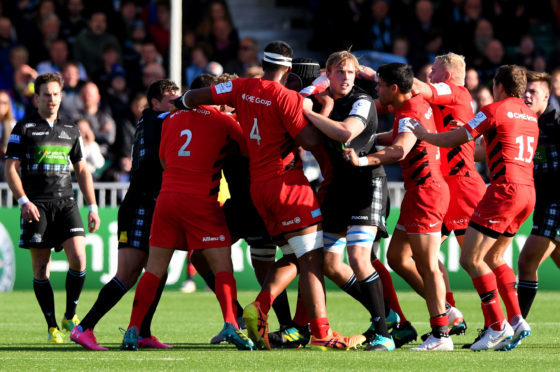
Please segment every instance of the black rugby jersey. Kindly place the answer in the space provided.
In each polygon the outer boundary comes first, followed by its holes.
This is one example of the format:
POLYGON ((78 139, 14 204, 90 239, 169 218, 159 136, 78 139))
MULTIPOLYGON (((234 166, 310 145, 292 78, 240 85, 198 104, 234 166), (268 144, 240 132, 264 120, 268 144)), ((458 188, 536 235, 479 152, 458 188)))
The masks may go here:
POLYGON ((159 158, 159 150, 161 138, 161 132, 164 119, 168 116, 169 112, 161 112, 148 108, 143 111, 142 116, 136 125, 136 130, 135 137, 132 149, 130 185, 128 189, 138 192, 151 193, 154 197, 158 195, 161 188, 163 170, 159 158))
POLYGON ((70 164, 83 160, 82 143, 80 132, 74 123, 58 118, 52 126, 35 111, 17 123, 10 136, 6 157, 21 161, 21 177, 24 190, 30 200, 48 200, 60 198, 73 197, 70 164))
MULTIPOLYGON (((364 124, 365 128, 357 137, 345 144, 331 139, 323 134, 323 142, 330 159, 335 179, 340 176, 345 177, 352 177, 352 175, 367 175, 374 177, 386 176, 382 166, 355 167, 344 160, 342 155, 344 147, 353 148, 359 157, 366 156, 366 155, 377 151, 375 144, 375 134, 378 128, 378 121, 376 108, 374 103, 372 97, 359 87, 354 86, 352 90, 345 96, 335 100, 333 109, 329 116, 330 119, 341 122, 350 117, 354 117, 360 119, 364 124)), ((321 106, 313 96, 310 96, 314 103, 314 111, 319 112, 321 106)))
POLYGON ((560 181, 560 113, 549 105, 544 112, 538 119, 539 133, 538 143, 534 157, 534 176, 537 201, 541 201, 547 203, 560 201, 560 194, 556 189, 560 181))

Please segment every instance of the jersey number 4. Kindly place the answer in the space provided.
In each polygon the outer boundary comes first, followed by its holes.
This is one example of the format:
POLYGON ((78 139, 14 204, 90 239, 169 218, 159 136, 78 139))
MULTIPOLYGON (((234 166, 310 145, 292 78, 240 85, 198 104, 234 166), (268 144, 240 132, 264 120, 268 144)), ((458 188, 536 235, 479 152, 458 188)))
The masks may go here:
POLYGON ((260 136, 259 131, 257 118, 254 118, 254 123, 250 133, 250 139, 252 139, 257 140, 257 144, 260 146, 261 137, 260 136))
POLYGON ((191 152, 186 150, 192 139, 192 134, 191 130, 187 129, 181 131, 180 136, 180 137, 185 136, 187 136, 187 138, 183 145, 181 147, 178 152, 178 156, 181 157, 189 157, 191 154, 191 152))
POLYGON ((534 137, 529 136, 527 137, 521 136, 516 137, 516 142, 519 146, 519 152, 517 156, 514 160, 525 161, 523 162, 529 163, 532 161, 534 153, 534 149, 532 146, 535 140, 534 137), (526 152, 528 156, 524 158, 525 152, 525 141, 527 146, 526 152))

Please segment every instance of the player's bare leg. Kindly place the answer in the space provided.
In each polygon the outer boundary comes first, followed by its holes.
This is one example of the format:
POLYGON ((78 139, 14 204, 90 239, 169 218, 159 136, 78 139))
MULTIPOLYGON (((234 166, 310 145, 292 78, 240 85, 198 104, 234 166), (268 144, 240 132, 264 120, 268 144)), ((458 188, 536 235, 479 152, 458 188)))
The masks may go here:
POLYGON ((412 248, 406 231, 395 228, 387 253, 387 258, 389 266, 407 282, 417 293, 423 297, 424 284, 422 277, 418 272, 416 264, 412 258, 413 254, 412 248))

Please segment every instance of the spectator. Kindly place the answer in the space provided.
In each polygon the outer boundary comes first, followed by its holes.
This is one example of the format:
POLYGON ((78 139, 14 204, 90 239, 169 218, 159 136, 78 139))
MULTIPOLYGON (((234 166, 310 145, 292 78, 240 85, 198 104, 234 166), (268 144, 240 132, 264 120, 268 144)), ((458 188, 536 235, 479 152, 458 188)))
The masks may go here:
POLYGON ((397 36, 401 34, 399 23, 394 21, 389 12, 389 0, 374 0, 371 5, 371 11, 370 20, 367 21, 368 29, 364 31, 364 35, 366 35, 366 39, 364 43, 364 48, 382 52, 391 52, 393 44, 397 36))
POLYGON ((103 49, 102 57, 103 63, 102 68, 94 73, 92 76, 92 81, 96 83, 103 95, 105 95, 110 85, 110 80, 113 73, 117 72, 124 72, 124 68, 120 62, 120 51, 115 45, 111 44, 107 44, 103 49))
POLYGON ((13 112, 12 107, 11 100, 10 96, 7 91, 0 90, 0 180, 3 180, 3 173, 2 161, 6 152, 7 147, 9 138, 11 131, 14 126, 16 122, 13 112))
POLYGON ((223 65, 230 61, 235 60, 237 56, 237 52, 239 48, 239 37, 231 22, 224 18, 222 19, 215 20, 212 25, 212 32, 209 40, 212 48, 213 48, 212 60, 216 61, 223 65))
POLYGON ((71 47, 73 46, 78 35, 79 35, 87 31, 88 26, 88 22, 84 16, 84 7, 83 0, 68 0, 66 7, 66 16, 63 20, 60 33, 61 37, 65 39, 71 47))
POLYGON ((483 86, 478 87, 478 89, 476 90, 474 98, 477 106, 477 112, 482 107, 487 105, 493 103, 494 101, 493 95, 488 86, 483 85, 483 86))
POLYGON ((170 26, 171 21, 170 14, 170 5, 168 0, 158 0, 156 3, 156 10, 157 22, 149 26, 148 30, 152 37, 157 47, 158 52, 163 55, 166 55, 168 51, 170 42, 170 26))
POLYGON ((226 2, 223 0, 211 0, 208 5, 205 16, 199 24, 196 30, 196 33, 199 39, 207 42, 210 38, 212 31, 212 27, 215 21, 220 20, 225 20, 229 22, 229 24, 233 25, 233 19, 230 12, 226 2))
POLYGON ((142 91, 146 91, 150 84, 165 77, 165 70, 161 64, 155 62, 149 64, 144 67, 142 74, 142 81, 144 86, 142 91))
POLYGON ((237 54, 237 58, 234 60, 228 62, 225 66, 225 71, 229 73, 233 73, 242 76, 244 75, 246 70, 250 67, 259 65, 258 50, 258 43, 253 37, 247 37, 241 40, 237 54))
POLYGON ((471 67, 466 70, 465 81, 465 86, 469 91, 473 97, 474 99, 474 93, 477 88, 478 88, 479 84, 479 75, 477 70, 471 67))
POLYGON ((502 43, 496 39, 492 39, 489 43, 485 51, 483 61, 479 69, 480 73, 480 77, 484 85, 491 82, 494 76, 496 71, 504 62, 504 56, 505 52, 502 43))
POLYGON ((428 41, 428 36, 435 28, 433 21, 433 3, 429 0, 419 0, 415 6, 415 18, 410 26, 408 30, 408 38, 413 51, 422 51, 428 41))
POLYGON ((13 75, 14 71, 11 66, 10 59, 10 55, 12 48, 18 45, 16 36, 12 26, 12 23, 10 19, 6 17, 0 17, 0 89, 11 89, 13 86, 13 75))
POLYGON ((23 46, 17 46, 12 49, 10 56, 10 63, 14 72, 13 77, 13 88, 12 92, 14 100, 20 105, 25 106, 26 111, 31 108, 31 102, 34 92, 34 82, 38 75, 36 71, 27 64, 28 56, 27 49, 23 46))
POLYGON ((556 69, 552 71, 551 78, 552 82, 550 95, 549 99, 549 103, 555 110, 560 111, 560 69, 556 69))
POLYGON ((486 19, 479 19, 476 24, 474 31, 474 36, 471 40, 470 44, 467 45, 467 49, 465 53, 468 61, 472 64, 476 65, 480 65, 485 51, 490 41, 494 39, 494 30, 492 24, 486 19))
POLYGON ((513 58, 512 62, 517 65, 522 66, 528 69, 532 69, 534 61, 536 57, 543 54, 543 51, 538 51, 534 40, 532 36, 528 35, 524 35, 520 39, 518 51, 513 58))
POLYGON ((114 120, 116 124, 116 136, 114 144, 111 149, 111 152, 118 157, 131 154, 131 149, 136 127, 136 121, 131 119, 130 105, 131 93, 127 86, 126 75, 124 70, 116 70, 111 74, 109 87, 105 98, 108 103, 114 120))
POLYGON ((117 14, 115 23, 112 28, 116 37, 117 37, 122 45, 126 44, 128 42, 132 39, 132 32, 136 21, 138 21, 136 4, 134 0, 123 0, 120 4, 119 14, 117 14))
POLYGON ((103 67, 103 62, 102 55, 103 49, 106 45, 111 44, 115 46, 120 51, 119 43, 116 37, 106 31, 107 27, 106 14, 99 12, 94 12, 90 18, 87 31, 79 35, 76 39, 74 46, 74 57, 85 65, 88 74, 92 74, 99 70, 103 67))
POLYGON ((95 136, 91 128, 89 121, 84 118, 80 118, 82 119, 78 119, 76 123, 80 132, 82 138, 83 144, 82 150, 84 159, 86 163, 88 170, 92 175, 94 180, 98 180, 99 176, 96 172, 98 169, 102 168, 105 162, 105 159, 102 154, 99 145, 95 140, 95 136))
POLYGON ((64 116, 71 119, 80 117, 80 113, 83 108, 83 104, 80 98, 80 91, 83 86, 84 81, 80 79, 79 68, 78 62, 68 61, 62 66, 62 70, 61 72, 63 80, 62 98, 59 112, 61 116, 64 116))
POLYGON ((263 76, 264 72, 261 66, 255 66, 248 68, 245 72, 245 73, 243 77, 248 78, 260 78, 263 76))
MULTIPOLYGON (((37 65, 36 70, 39 75, 46 73, 61 72, 63 66, 68 60, 69 52, 68 47, 68 43, 63 39, 57 39, 51 42, 51 46, 49 51, 50 55, 50 59, 41 62, 37 65)), ((81 63, 78 63, 78 65, 80 80, 87 80, 87 74, 85 69, 81 63)))
MULTIPOLYGON (((82 88, 80 92, 80 97, 83 105, 83 109, 80 113, 80 117, 86 118, 89 122, 97 142, 100 146, 102 154, 106 157, 110 156, 108 151, 110 146, 114 143, 116 135, 116 125, 110 113, 105 108, 100 106, 101 98, 98 88, 94 82, 87 82, 82 88)), ((79 118, 73 118, 76 120, 79 118)))
POLYGON ((203 43, 197 43, 194 47, 191 53, 191 61, 190 65, 186 68, 185 75, 185 82, 187 86, 190 86, 193 80, 199 75, 205 71, 209 61, 210 52, 210 48, 207 44, 203 43))
POLYGON ((405 37, 396 37, 394 41, 392 49, 392 54, 402 57, 406 59, 409 53, 409 42, 407 38, 405 37))
POLYGON ((27 47, 31 54, 30 59, 32 66, 48 57, 48 45, 44 45, 46 39, 47 40, 54 31, 56 34, 55 38, 58 38, 58 33, 60 29, 60 22, 56 14, 54 0, 41 0, 33 17, 26 20, 22 23, 18 25, 18 36, 21 43, 27 47))
POLYGON ((428 63, 424 65, 419 69, 419 70, 416 77, 421 81, 425 83, 430 83, 430 79, 429 76, 431 72, 432 67, 432 63, 428 63))

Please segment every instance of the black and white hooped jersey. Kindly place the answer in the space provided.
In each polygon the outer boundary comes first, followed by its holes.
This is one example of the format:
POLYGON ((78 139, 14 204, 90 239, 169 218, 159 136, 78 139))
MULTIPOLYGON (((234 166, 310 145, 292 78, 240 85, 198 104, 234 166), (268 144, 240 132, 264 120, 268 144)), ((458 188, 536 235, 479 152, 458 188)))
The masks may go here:
POLYGON ((52 126, 35 111, 35 112, 18 122, 11 133, 5 158, 19 160, 21 164, 21 176, 23 187, 27 196, 32 200, 49 200, 59 198, 73 197, 72 183, 70 165, 83 160, 82 139, 77 126, 72 122, 61 119, 56 119, 52 126))

